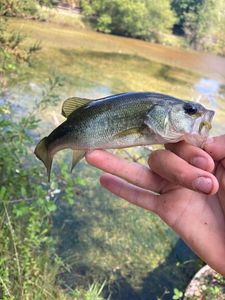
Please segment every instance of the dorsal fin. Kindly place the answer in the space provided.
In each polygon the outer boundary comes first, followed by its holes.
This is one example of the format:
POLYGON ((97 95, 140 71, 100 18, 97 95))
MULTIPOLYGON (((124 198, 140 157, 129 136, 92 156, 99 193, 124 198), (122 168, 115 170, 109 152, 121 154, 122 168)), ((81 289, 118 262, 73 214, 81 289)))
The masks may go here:
POLYGON ((71 113, 80 107, 86 104, 92 100, 86 99, 85 99, 77 97, 71 97, 64 101, 63 105, 62 106, 62 115, 67 118, 71 113))

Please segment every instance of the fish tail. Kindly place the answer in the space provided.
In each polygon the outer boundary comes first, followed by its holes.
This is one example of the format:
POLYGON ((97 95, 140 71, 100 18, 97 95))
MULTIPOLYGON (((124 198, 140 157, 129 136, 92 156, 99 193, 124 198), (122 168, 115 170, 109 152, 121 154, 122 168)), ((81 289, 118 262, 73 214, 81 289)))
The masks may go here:
POLYGON ((37 145, 34 152, 37 157, 38 158, 43 162, 47 170, 48 180, 49 182, 50 180, 51 169, 53 157, 50 154, 48 150, 47 143, 47 137, 44 137, 37 145))

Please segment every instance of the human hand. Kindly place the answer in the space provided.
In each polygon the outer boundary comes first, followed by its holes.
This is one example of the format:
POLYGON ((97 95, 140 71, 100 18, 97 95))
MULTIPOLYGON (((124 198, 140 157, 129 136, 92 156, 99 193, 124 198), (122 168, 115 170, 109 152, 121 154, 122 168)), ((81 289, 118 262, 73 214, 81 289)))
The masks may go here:
POLYGON ((158 150, 153 152, 149 158, 149 168, 136 163, 125 160, 103 150, 97 150, 87 153, 86 160, 91 164, 99 168, 108 173, 101 176, 100 180, 102 185, 110 191, 115 194, 131 203, 146 209, 158 215, 191 247, 193 251, 215 270, 225 276, 225 135, 213 138, 210 143, 207 143, 204 150, 182 142, 175 144, 170 144, 166 145, 167 150, 158 150), (158 193, 158 195, 152 193, 151 191, 158 193))

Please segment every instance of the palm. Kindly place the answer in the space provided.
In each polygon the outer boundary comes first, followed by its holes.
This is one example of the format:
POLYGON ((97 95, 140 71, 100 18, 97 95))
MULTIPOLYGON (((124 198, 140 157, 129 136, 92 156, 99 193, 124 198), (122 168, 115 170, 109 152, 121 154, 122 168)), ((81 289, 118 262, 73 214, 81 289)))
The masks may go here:
POLYGON ((164 180, 164 185, 160 196, 159 196, 155 210, 158 215, 173 229, 179 234, 200 257, 207 261, 206 257, 210 247, 215 247, 222 239, 225 247, 225 180, 225 169, 223 165, 225 165, 225 159, 216 166, 215 175, 218 180, 220 188, 215 195, 206 195, 191 190, 164 180))
POLYGON ((220 189, 219 187, 218 195, 218 199, 224 214, 225 217, 225 159, 223 159, 217 166, 216 171, 215 173, 219 183, 220 189))
MULTIPOLYGON (((159 196, 159 201, 158 201, 156 210, 158 215, 173 229, 180 235, 189 243, 187 239, 191 239, 200 238, 196 234, 196 230, 198 230, 198 234, 200 229, 205 232, 201 237, 207 240, 208 236, 208 226, 212 225, 216 226, 224 222, 224 216, 223 216, 219 200, 218 195, 209 196, 181 187, 176 186, 169 183, 167 187, 166 185, 165 193, 159 196)), ((223 229, 225 233, 225 224, 223 224, 223 229)), ((221 225, 219 229, 222 229, 221 225)))

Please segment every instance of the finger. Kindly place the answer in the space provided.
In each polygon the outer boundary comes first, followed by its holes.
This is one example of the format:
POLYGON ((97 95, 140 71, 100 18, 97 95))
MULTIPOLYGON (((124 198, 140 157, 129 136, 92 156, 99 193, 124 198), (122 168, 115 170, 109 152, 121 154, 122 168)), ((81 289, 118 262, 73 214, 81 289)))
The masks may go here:
POLYGON ((157 201, 157 196, 152 193, 148 191, 133 185, 120 178, 110 174, 103 174, 100 179, 101 185, 107 189, 114 194, 122 198, 135 205, 146 209, 152 211, 156 211, 157 201))
POLYGON ((200 148, 194 146, 185 142, 181 142, 173 144, 168 144, 165 146, 166 148, 185 160, 192 165, 199 168, 209 172, 213 171, 215 166, 214 161, 210 155, 200 148))
POLYGON ((160 190, 162 185, 164 181, 157 175, 152 172, 149 168, 134 162, 131 162, 127 160, 120 158, 113 154, 102 150, 97 150, 86 153, 86 158, 87 162, 96 167, 106 172, 120 177, 133 184, 143 188, 152 190, 156 192, 160 190))
POLYGON ((224 158, 225 158, 225 135, 221 135, 216 137, 210 138, 207 140, 205 145, 204 146, 204 150, 208 153, 216 160, 220 160, 224 158))
POLYGON ((149 165, 153 172, 154 172, 163 178, 174 184, 183 186, 184 187, 207 194, 213 194, 217 192, 218 188, 218 182, 214 175, 210 173, 190 165, 190 164, 172 152, 167 150, 158 150, 151 153, 149 160, 149 165))
POLYGON ((217 169, 217 174, 219 179, 220 185, 220 187, 218 193, 221 205, 223 209, 225 215, 225 159, 224 159, 222 164, 219 165, 217 169))

